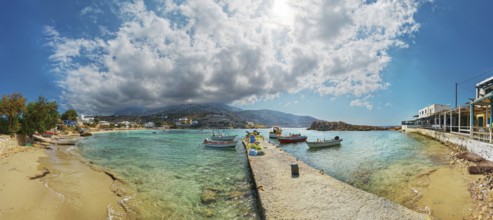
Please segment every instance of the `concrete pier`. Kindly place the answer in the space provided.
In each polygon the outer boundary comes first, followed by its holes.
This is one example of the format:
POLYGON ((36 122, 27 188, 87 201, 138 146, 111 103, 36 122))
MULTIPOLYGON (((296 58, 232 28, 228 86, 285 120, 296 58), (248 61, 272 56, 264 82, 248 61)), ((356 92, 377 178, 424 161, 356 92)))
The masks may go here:
POLYGON ((393 202, 353 187, 327 175, 309 166, 273 145, 261 140, 260 144, 264 150, 265 155, 257 156, 247 156, 256 185, 261 207, 262 216, 266 219, 425 219, 429 216, 408 209, 393 202), (291 164, 298 164, 299 176, 292 176, 291 164))

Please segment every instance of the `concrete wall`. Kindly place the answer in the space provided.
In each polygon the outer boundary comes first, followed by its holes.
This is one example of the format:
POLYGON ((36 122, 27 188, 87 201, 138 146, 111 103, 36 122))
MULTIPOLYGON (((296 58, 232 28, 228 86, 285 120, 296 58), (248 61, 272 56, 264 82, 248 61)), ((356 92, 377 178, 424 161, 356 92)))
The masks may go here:
POLYGON ((467 136, 464 136, 455 134, 432 130, 417 128, 408 128, 404 131, 418 133, 423 135, 431 137, 442 142, 446 142, 458 145, 464 147, 469 151, 477 154, 490 161, 493 161, 493 144, 478 141, 471 139, 467 136))

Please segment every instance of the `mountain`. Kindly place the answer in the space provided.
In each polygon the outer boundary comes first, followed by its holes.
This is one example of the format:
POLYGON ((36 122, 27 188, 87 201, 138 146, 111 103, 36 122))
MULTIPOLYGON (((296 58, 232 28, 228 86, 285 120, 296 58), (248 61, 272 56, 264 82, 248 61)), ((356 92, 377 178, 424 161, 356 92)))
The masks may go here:
POLYGON ((114 113, 115 115, 136 116, 146 116, 158 114, 176 114, 183 113, 187 114, 200 113, 225 113, 243 111, 241 109, 224 104, 220 103, 207 103, 205 104, 186 104, 176 105, 159 108, 151 108, 153 109, 145 108, 129 108, 118 111, 114 113))
POLYGON ((239 116, 245 120, 250 121, 257 123, 263 124, 270 127, 276 125, 284 127, 309 127, 311 123, 317 119, 310 116, 299 116, 282 112, 270 110, 244 110, 237 113, 239 116))
POLYGON ((198 121, 204 127, 246 127, 249 121, 269 127, 276 125, 284 127, 309 127, 311 123, 318 119, 308 116, 301 116, 270 110, 245 110, 220 103, 207 103, 205 104, 183 104, 151 109, 139 108, 128 108, 115 112, 116 118, 105 117, 104 119, 112 121, 124 118, 141 121, 153 121, 165 118, 169 120, 185 117, 198 121))

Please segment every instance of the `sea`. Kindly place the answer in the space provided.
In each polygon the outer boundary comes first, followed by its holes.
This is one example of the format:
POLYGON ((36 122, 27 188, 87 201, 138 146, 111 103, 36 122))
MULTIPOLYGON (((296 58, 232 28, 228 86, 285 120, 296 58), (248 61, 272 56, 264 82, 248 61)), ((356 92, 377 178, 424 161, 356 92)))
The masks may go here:
MULTIPOLYGON (((212 136, 213 130, 137 130, 96 134, 83 139, 77 144, 78 152, 91 163, 109 170, 124 179, 135 192, 135 200, 140 208, 139 215, 145 219, 259 219, 258 204, 248 167, 245 151, 240 141, 233 149, 213 149, 201 146, 203 139, 212 136)), ((304 143, 280 145, 278 141, 268 139, 268 129, 257 129, 269 141, 295 157, 335 178, 372 193, 392 199, 396 189, 416 176, 426 171, 445 164, 443 156, 447 154, 447 148, 438 142, 419 135, 403 133, 398 131, 315 131, 302 128, 283 128, 283 134, 298 133, 308 136, 308 140, 329 139, 338 136, 343 140, 340 146, 312 150, 304 143)), ((219 130, 229 135, 237 133, 239 141, 250 130, 240 129, 219 130)))

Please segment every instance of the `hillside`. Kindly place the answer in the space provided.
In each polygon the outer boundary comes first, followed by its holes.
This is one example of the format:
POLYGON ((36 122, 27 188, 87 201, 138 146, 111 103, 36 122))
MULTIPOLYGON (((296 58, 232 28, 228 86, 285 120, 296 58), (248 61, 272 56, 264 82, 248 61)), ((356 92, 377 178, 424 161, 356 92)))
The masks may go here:
POLYGON ((396 127, 371 126, 367 125, 354 125, 346 123, 341 121, 337 122, 321 121, 313 121, 309 127, 308 130, 328 131, 332 130, 345 131, 361 131, 382 130, 396 130, 396 127))
POLYGON ((312 121, 318 120, 309 116, 301 116, 270 110, 244 110, 224 104, 218 103, 211 103, 207 104, 184 104, 152 109, 138 108, 128 108, 114 113, 116 115, 100 117, 104 121, 116 122, 122 119, 141 122, 154 121, 162 121, 171 124, 175 120, 179 118, 188 118, 197 121, 201 124, 197 127, 210 128, 242 128, 247 127, 248 122, 252 122, 258 125, 263 125, 269 127, 275 125, 285 127, 308 127, 312 121))
POLYGON ((278 125, 284 127, 309 127, 312 121, 316 120, 315 118, 308 116, 299 116, 282 112, 270 110, 244 110, 236 113, 245 120, 253 121, 254 123, 258 123, 263 124, 267 126, 271 126, 278 125))

